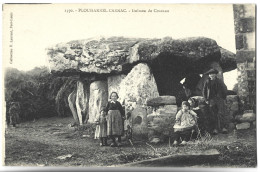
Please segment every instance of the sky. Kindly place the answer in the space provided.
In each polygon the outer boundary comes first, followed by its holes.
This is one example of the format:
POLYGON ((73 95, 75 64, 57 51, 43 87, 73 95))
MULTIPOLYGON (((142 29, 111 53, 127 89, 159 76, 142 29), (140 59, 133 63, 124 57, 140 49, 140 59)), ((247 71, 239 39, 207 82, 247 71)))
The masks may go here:
MULTIPOLYGON (((183 5, 162 5, 152 6, 139 4, 139 6, 127 4, 105 6, 100 3, 100 6, 77 4, 66 4, 60 5, 56 4, 42 5, 10 5, 4 6, 3 17, 4 26, 3 31, 3 40, 4 66, 12 67, 26 71, 32 69, 37 66, 44 66, 48 65, 46 52, 46 48, 61 42, 67 42, 72 40, 85 39, 93 37, 106 36, 104 37, 115 36, 153 38, 162 38, 168 36, 172 37, 173 39, 202 36, 211 38, 217 41, 218 45, 235 53, 235 40, 233 14, 233 8, 231 4, 193 5, 189 4, 183 5), (153 9, 162 10, 169 10, 168 14, 155 12, 151 13, 134 12, 120 13, 90 13, 82 12, 66 13, 65 9, 79 9, 92 8, 123 9, 131 10, 144 10, 153 9), (10 25, 12 21, 13 38, 12 47, 12 64, 10 64, 10 25), (10 16, 11 12, 13 16, 11 21, 10 16)), ((230 78, 234 80, 233 73, 230 78)))

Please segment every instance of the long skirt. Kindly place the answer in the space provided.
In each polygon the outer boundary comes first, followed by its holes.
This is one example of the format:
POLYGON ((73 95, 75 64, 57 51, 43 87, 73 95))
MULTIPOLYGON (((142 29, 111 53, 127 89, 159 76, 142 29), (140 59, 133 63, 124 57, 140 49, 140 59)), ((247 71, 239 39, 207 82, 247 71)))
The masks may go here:
POLYGON ((123 123, 120 111, 118 110, 110 110, 108 111, 107 120, 107 135, 110 136, 121 136, 123 133, 123 123))

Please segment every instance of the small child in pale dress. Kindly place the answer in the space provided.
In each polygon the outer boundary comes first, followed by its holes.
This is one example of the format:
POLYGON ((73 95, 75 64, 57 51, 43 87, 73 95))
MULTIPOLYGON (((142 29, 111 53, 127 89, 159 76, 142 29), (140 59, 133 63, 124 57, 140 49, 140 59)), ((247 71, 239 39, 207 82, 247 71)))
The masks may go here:
POLYGON ((107 124, 105 108, 101 108, 100 114, 97 116, 96 121, 95 119, 96 124, 95 139, 100 139, 100 146, 105 146, 109 145, 107 143, 107 124))

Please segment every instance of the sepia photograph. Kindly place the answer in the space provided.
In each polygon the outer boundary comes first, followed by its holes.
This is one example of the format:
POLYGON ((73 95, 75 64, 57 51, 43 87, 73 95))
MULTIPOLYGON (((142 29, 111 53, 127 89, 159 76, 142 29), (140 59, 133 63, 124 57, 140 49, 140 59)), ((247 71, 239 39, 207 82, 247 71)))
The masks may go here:
POLYGON ((123 4, 63 3, 35 4, 2 3, 2 128, 1 132, 2 162, 3 167, 33 167, 38 170, 55 167, 90 168, 126 169, 146 167, 151 168, 195 170, 197 168, 233 168, 257 169, 256 84, 256 4, 250 3, 208 4, 172 4, 133 3, 123 4))

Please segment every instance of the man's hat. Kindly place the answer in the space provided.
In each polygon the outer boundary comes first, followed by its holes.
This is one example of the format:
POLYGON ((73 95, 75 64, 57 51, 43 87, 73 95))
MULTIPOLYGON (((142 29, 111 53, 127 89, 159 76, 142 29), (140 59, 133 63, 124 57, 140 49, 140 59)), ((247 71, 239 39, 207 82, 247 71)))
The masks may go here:
POLYGON ((213 74, 218 74, 218 71, 215 69, 210 69, 210 70, 203 74, 206 74, 204 75, 213 74))

